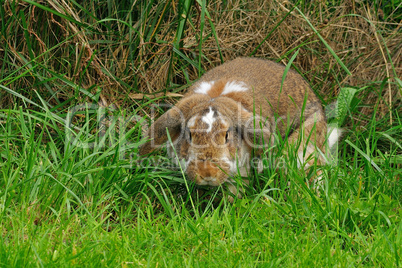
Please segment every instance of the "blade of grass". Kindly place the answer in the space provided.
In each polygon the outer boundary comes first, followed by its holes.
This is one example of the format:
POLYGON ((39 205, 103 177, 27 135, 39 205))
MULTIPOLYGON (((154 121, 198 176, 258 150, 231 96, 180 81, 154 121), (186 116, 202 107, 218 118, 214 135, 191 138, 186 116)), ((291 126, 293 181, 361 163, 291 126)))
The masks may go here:
POLYGON ((370 157, 354 144, 350 141, 347 139, 344 141, 349 144, 351 146, 361 155, 383 176, 384 174, 383 170, 373 161, 371 157, 370 157))
POLYGON ((256 47, 249 55, 249 56, 253 56, 258 50, 266 41, 272 34, 283 22, 292 12, 296 7, 300 4, 301 0, 299 0, 297 3, 292 6, 292 7, 286 14, 274 27, 266 36, 256 47))
POLYGON ((348 75, 352 75, 348 68, 346 66, 342 61, 337 55, 331 47, 319 33, 315 28, 304 14, 296 7, 295 8, 303 18, 308 24, 310 27, 316 34, 326 47, 331 54, 336 60, 337 62, 344 70, 348 75))

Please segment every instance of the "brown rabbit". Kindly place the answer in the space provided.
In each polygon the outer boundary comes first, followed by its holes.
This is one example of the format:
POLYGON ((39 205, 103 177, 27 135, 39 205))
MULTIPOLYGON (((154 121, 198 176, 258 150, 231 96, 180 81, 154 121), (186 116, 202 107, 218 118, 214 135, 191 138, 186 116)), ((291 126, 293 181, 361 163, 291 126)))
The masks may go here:
MULTIPOLYGON (((290 130, 289 141, 295 144, 301 134, 301 144, 298 149, 299 165, 305 168, 312 164, 315 160, 321 163, 325 162, 323 157, 327 140, 327 125, 325 115, 320 102, 307 83, 297 72, 291 70, 287 73, 283 82, 285 67, 272 61, 254 58, 239 58, 212 69, 206 73, 190 88, 188 93, 172 108, 164 114, 152 124, 146 136, 150 140, 140 147, 140 154, 144 155, 163 145, 168 140, 166 131, 168 129, 175 151, 168 144, 168 152, 172 158, 176 159, 175 150, 187 178, 199 185, 219 186, 224 183, 228 184, 231 191, 236 194, 231 177, 240 170, 241 175, 245 175, 249 166, 250 155, 253 149, 255 155, 260 156, 265 148, 274 144, 274 136, 279 133, 282 137, 290 130), (305 163, 308 157, 309 162, 305 163)), ((338 131, 330 137, 331 144, 338 139, 338 131)))

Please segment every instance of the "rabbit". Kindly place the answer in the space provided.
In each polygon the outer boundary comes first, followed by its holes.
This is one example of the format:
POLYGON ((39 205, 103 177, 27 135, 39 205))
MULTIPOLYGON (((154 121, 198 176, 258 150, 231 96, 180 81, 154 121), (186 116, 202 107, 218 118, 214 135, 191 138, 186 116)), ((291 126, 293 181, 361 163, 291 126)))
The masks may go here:
POLYGON ((332 144, 338 139, 339 133, 335 131, 328 138, 326 118, 321 103, 308 84, 297 72, 289 69, 283 81, 285 66, 268 60, 256 58, 237 58, 212 69, 207 72, 195 83, 177 104, 156 120, 150 127, 145 136, 147 140, 139 149, 140 155, 148 154, 168 141, 167 130, 171 138, 172 144, 168 144, 168 154, 173 159, 177 157, 188 179, 199 185, 218 186, 226 184, 234 195, 241 196, 234 185, 233 175, 237 174, 246 175, 250 167, 251 154, 260 158, 265 149, 275 145, 275 135, 288 136, 289 142, 295 144, 299 143, 297 154, 299 167, 308 168, 315 160, 320 164, 324 164, 325 145, 328 139, 332 144))

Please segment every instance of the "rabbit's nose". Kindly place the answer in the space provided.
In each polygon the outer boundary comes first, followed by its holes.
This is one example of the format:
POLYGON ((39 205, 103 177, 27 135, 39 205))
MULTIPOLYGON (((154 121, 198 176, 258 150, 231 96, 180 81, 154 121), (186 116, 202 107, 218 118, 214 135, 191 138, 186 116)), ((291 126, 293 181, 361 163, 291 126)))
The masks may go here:
POLYGON ((197 160, 202 163, 204 165, 215 165, 219 162, 218 161, 217 159, 205 158, 201 158, 197 160))
POLYGON ((202 162, 207 162, 205 161, 213 162, 213 159, 209 158, 211 157, 205 156, 201 156, 203 157, 198 157, 198 160, 202 162))
POLYGON ((197 154, 196 157, 198 160, 202 161, 206 161, 214 157, 213 156, 210 152, 201 152, 197 154))

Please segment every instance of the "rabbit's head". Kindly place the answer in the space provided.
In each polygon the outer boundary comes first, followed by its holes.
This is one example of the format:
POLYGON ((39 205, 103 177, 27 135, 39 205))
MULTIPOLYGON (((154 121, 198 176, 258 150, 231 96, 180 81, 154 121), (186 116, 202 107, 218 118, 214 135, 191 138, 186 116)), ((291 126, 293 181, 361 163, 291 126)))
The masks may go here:
POLYGON ((253 112, 246 109, 238 99, 249 98, 241 90, 235 91, 241 86, 247 86, 239 82, 222 80, 215 82, 202 82, 197 84, 194 90, 152 124, 149 129, 147 137, 151 140, 143 145, 140 149, 140 154, 146 154, 168 141, 167 130, 171 138, 173 147, 168 143, 168 153, 172 159, 177 159, 189 179, 200 185, 218 186, 230 180, 231 175, 244 171, 250 160, 251 151, 256 144, 261 145, 263 140, 268 140, 271 133, 267 122, 253 112), (228 87, 232 88, 225 92, 228 87))

